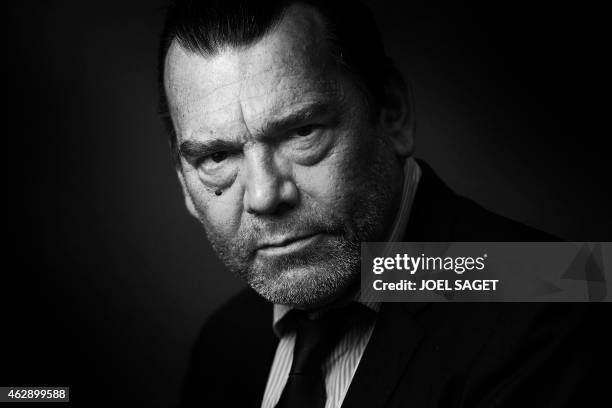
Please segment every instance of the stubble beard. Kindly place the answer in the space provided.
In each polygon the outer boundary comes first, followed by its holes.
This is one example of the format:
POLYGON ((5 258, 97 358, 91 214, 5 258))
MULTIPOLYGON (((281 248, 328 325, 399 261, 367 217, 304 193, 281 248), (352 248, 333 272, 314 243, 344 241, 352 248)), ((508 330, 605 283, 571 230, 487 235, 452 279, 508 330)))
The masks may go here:
POLYGON ((345 215, 333 214, 313 201, 308 203, 308 207, 297 214, 278 219, 258 220, 253 219, 241 226, 237 234, 232 237, 225 237, 216 231, 212 224, 201 218, 208 238, 217 254, 224 264, 258 293, 270 302, 306 309, 312 309, 322 307, 332 302, 358 283, 360 272, 360 242, 382 240, 387 237, 381 235, 381 226, 386 226, 398 195, 390 182, 397 174, 398 163, 383 153, 389 147, 382 141, 377 141, 369 162, 360 167, 364 170, 352 181, 361 188, 355 190, 345 215), (325 234, 325 239, 297 253, 283 256, 261 258, 255 255, 255 243, 260 241, 262 237, 313 230, 325 234))

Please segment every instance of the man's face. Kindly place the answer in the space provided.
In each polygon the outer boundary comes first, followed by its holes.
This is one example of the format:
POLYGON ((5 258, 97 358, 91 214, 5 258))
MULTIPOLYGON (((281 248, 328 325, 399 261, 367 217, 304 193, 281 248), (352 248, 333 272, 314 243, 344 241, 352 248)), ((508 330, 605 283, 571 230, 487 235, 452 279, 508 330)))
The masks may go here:
POLYGON ((305 308, 322 306, 336 299, 358 278, 360 241, 384 240, 395 211, 401 178, 401 162, 371 117, 365 98, 353 82, 339 67, 330 55, 321 22, 315 11, 297 6, 291 8, 277 27, 252 46, 225 49, 214 55, 203 55, 187 51, 175 42, 170 49, 165 64, 165 84, 180 155, 179 175, 190 212, 200 220, 214 249, 226 265, 269 301, 305 308))

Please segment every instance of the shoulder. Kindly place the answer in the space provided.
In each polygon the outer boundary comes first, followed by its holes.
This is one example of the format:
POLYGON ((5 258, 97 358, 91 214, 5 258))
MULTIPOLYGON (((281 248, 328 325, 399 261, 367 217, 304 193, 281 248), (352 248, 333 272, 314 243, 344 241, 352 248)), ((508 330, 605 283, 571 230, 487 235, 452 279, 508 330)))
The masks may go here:
POLYGON ((494 213, 486 209, 471 199, 457 195, 455 201, 454 213, 452 229, 453 235, 464 241, 496 241, 537 242, 560 241, 560 239, 550 234, 503 216, 494 213))
POLYGON ((478 402, 484 406, 515 406, 525 401, 527 394, 534 405, 571 406, 580 402, 589 404, 594 396, 601 395, 603 380, 595 373, 608 367, 612 357, 609 350, 610 335, 601 327, 601 323, 609 311, 605 304, 585 303, 520 303, 516 304, 490 305, 499 312, 490 334, 472 363, 467 376, 464 397, 466 406, 475 406, 478 402))
POLYGON ((610 311, 606 304, 579 303, 431 303, 416 315, 417 323, 425 330, 420 355, 415 356, 414 373, 420 375, 424 383, 435 384, 437 392, 431 395, 432 401, 456 400, 457 406, 484 407, 542 406, 561 407, 578 405, 602 396, 604 380, 597 373, 607 369, 612 361, 609 345, 612 340, 602 325, 610 311), (447 371, 439 371, 440 366, 448 367, 447 371))
POLYGON ((245 288, 233 296, 216 310, 206 321, 201 328, 196 344, 203 343, 209 343, 216 340, 221 341, 227 346, 232 346, 227 343, 238 342, 245 336, 260 333, 265 330, 271 330, 272 318, 272 305, 260 296, 250 288, 245 288))
POLYGON ((410 236, 409 241, 467 241, 510 242, 515 241, 519 242, 558 241, 561 240, 554 236, 492 212, 468 198, 462 196, 453 191, 436 173, 428 164, 421 160, 417 160, 421 171, 421 179, 418 186, 407 232, 410 236))
POLYGON ((180 407, 211 406, 254 406, 261 398, 261 394, 267 378, 267 372, 277 341, 272 330, 272 305, 250 289, 245 289, 234 296, 218 309, 204 324, 192 349, 186 374, 183 380, 180 407), (235 390, 242 391, 235 394, 235 390))

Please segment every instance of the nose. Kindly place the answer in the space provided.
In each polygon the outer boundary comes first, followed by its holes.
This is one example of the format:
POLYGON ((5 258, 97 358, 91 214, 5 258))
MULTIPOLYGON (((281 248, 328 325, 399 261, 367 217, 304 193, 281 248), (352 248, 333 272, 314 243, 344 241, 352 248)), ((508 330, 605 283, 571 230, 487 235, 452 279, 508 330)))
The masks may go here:
POLYGON ((250 214, 271 215, 278 214, 285 210, 295 207, 298 200, 298 191, 288 166, 275 160, 273 151, 264 147, 256 147, 245 153, 245 181, 244 204, 245 210, 250 214))

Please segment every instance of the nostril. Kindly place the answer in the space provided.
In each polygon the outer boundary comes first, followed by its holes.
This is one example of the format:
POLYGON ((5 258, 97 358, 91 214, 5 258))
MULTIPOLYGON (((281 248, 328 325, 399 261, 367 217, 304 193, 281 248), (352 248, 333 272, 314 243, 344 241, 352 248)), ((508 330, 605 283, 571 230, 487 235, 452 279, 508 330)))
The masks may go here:
POLYGON ((280 198, 278 190, 278 186, 275 186, 274 183, 253 183, 256 185, 252 185, 247 190, 245 194, 245 205, 248 212, 255 213, 267 213, 274 212, 274 209, 277 205, 280 198))
POLYGON ((295 206, 292 204, 285 202, 280 202, 276 207, 274 213, 274 215, 280 215, 285 214, 291 211, 295 206))

